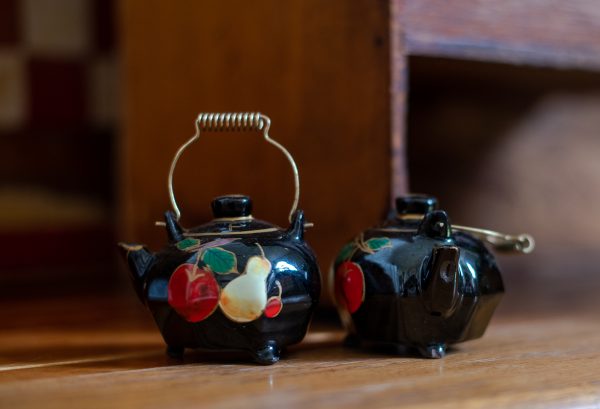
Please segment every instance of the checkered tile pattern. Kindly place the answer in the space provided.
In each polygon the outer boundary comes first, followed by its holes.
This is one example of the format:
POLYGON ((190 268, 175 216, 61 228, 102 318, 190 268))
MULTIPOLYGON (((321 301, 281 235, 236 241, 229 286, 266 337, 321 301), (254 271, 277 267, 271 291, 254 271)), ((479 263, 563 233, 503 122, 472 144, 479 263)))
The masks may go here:
POLYGON ((93 127, 110 128, 115 123, 117 97, 113 29, 113 2, 109 0, 0 0, 0 135, 24 129, 31 130, 54 130, 93 127))

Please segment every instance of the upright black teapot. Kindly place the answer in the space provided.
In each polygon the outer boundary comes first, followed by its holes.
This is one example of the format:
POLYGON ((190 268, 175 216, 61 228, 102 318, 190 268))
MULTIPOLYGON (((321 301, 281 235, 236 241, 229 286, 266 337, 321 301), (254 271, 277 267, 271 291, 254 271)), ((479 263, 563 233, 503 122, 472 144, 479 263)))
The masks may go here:
POLYGON ((320 294, 320 272, 313 252, 304 240, 305 225, 303 211, 296 210, 299 197, 299 180, 296 165, 288 151, 268 135, 270 118, 257 113, 233 113, 229 114, 201 114, 196 121, 196 134, 177 151, 169 173, 168 186, 173 212, 166 211, 164 224, 169 242, 160 252, 153 253, 141 245, 120 243, 130 268, 134 286, 140 298, 150 310, 167 345, 167 353, 174 357, 182 357, 185 347, 227 351, 234 350, 248 352, 258 364, 271 364, 277 362, 282 348, 303 340, 320 294), (200 130, 261 130, 266 140, 284 153, 293 168, 296 192, 290 216, 291 225, 286 229, 253 218, 251 198, 240 195, 229 195, 216 198, 212 201, 213 220, 194 228, 184 229, 179 225, 180 212, 173 193, 172 180, 176 164, 183 151, 200 136, 200 130))
POLYGON ((343 247, 337 257, 332 274, 338 310, 349 332, 347 343, 351 345, 384 344, 418 349, 423 356, 431 358, 442 358, 448 345, 482 336, 504 292, 502 279, 493 255, 484 245, 482 239, 498 249, 527 253, 533 250, 533 240, 529 235, 509 236, 489 231, 450 224, 447 212, 437 209, 437 199, 428 196, 412 195, 396 198, 396 212, 381 225, 365 231, 343 247))

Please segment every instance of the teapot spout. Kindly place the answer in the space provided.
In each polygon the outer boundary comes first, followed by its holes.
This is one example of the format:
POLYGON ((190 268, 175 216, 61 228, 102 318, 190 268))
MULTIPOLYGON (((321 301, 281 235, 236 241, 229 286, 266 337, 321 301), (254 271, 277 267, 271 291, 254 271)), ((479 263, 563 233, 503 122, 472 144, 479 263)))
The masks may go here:
POLYGON ((119 245, 121 252, 128 264, 131 275, 130 275, 135 289, 142 302, 143 300, 144 278, 155 260, 155 255, 142 245, 136 244, 119 243, 119 245))
POLYGON ((297 210, 294 214, 291 224, 287 231, 287 235, 291 240, 302 241, 304 240, 305 220, 304 212, 301 210, 297 210))
POLYGON ((455 246, 440 246, 433 249, 428 267, 428 274, 425 274, 425 281, 423 284, 423 294, 426 308, 431 314, 436 316, 447 317, 451 315, 457 307, 459 299, 458 284, 458 269, 460 253, 460 249, 455 246))

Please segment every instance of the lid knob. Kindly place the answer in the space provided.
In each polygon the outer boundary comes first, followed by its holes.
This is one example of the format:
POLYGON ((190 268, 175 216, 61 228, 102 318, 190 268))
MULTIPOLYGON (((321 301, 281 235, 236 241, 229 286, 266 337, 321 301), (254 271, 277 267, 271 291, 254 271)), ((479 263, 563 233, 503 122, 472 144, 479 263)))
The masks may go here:
POLYGON ((250 196, 238 195, 227 195, 225 196, 220 196, 214 199, 211 204, 212 211, 215 218, 222 218, 245 217, 250 216, 252 211, 252 202, 250 196))
POLYGON ((438 202, 436 198, 431 196, 423 195, 409 195, 405 196, 397 197, 395 201, 396 206, 396 210, 398 214, 425 214, 437 209, 438 207, 438 202))

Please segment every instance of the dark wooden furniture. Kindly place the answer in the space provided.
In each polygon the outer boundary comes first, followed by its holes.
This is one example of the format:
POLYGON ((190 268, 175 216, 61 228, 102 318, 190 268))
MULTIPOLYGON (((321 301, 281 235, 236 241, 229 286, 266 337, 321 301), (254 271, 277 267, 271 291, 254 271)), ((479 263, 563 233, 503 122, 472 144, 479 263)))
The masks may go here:
MULTIPOLYGON (((438 195, 457 222, 513 231, 528 230, 538 237, 540 252, 528 258, 500 260, 515 272, 515 282, 520 286, 521 276, 535 276, 537 265, 552 269, 557 264, 552 255, 569 244, 560 228, 548 229, 546 219, 577 207, 591 210, 585 199, 555 200, 551 180, 566 180, 558 170, 544 166, 545 153, 519 157, 519 165, 509 160, 519 148, 503 147, 508 142, 522 140, 532 152, 543 141, 553 119, 563 114, 571 136, 585 152, 599 147, 589 138, 597 112, 593 98, 600 90, 600 60, 598 4, 592 1, 559 2, 515 1, 496 3, 481 1, 436 2, 432 1, 261 1, 250 7, 242 1, 184 4, 130 0, 120 6, 125 106, 119 179, 122 237, 159 244, 165 235, 152 224, 169 207, 164 180, 175 149, 193 133, 193 119, 199 111, 259 110, 272 116, 272 134, 288 147, 299 163, 302 187, 301 206, 315 226, 308 235, 325 272, 342 242, 385 216, 391 198, 410 190, 424 191, 438 195), (532 178, 539 167, 548 178, 532 178), (588 121, 585 129, 567 124, 588 121)), ((256 215, 286 225, 286 210, 291 199, 291 176, 284 161, 256 135, 209 134, 183 158, 175 177, 177 194, 185 211, 183 224, 193 225, 210 217, 208 204, 211 196, 236 191, 254 196, 256 215), (194 180, 196 189, 180 189, 194 180)), ((582 167, 576 168, 561 194, 574 198, 583 185, 600 201, 600 189, 593 187, 593 176, 582 167)), ((582 216, 573 226, 582 255, 563 254, 566 259, 585 260, 590 244, 582 216)), ((564 167, 580 162, 579 150, 564 153, 564 167)))
MULTIPOLYGON (((168 208, 166 185, 167 171, 176 148, 193 134, 196 114, 206 111, 261 111, 272 118, 271 134, 288 148, 300 168, 301 204, 309 220, 316 223, 306 236, 319 255, 324 270, 341 243, 365 226, 380 219, 386 211, 392 182, 390 167, 389 36, 389 9, 385 2, 264 1, 249 7, 244 1, 173 4, 129 1, 122 6, 122 22, 125 96, 123 140, 121 163, 121 205, 125 238, 148 241, 150 245, 162 244, 164 233, 152 225, 168 208)), ((209 202, 215 195, 236 192, 252 195, 256 216, 285 225, 293 187, 289 167, 279 152, 265 144, 258 134, 245 133, 235 134, 208 134, 182 158, 175 176, 175 187, 183 212, 182 224, 193 225, 210 218, 209 202), (192 182, 196 189, 181 189, 192 182)), ((406 190, 403 172, 396 177, 397 190, 406 190)))

